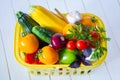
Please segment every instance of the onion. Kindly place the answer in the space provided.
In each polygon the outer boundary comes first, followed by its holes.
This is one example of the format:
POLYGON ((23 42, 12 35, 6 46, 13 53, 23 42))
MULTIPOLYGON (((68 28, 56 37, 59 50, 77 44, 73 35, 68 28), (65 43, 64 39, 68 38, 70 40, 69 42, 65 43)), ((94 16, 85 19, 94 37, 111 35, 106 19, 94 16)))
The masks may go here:
POLYGON ((57 33, 55 33, 51 38, 51 44, 54 49, 60 49, 64 47, 65 45, 65 38, 61 35, 63 34, 57 33))

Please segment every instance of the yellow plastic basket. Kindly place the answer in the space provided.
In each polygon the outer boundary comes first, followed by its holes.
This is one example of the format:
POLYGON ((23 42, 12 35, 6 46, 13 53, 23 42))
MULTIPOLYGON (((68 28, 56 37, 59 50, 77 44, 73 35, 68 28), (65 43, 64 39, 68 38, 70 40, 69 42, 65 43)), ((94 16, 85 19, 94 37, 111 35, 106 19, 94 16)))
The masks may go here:
MULTIPOLYGON (((14 55, 18 63, 19 63, 24 66, 30 70, 30 73, 40 75, 70 75, 79 74, 88 73, 93 69, 96 67, 97 67, 103 63, 107 55, 107 52, 105 52, 103 56, 98 60, 94 62, 93 62, 91 66, 86 66, 82 64, 80 67, 75 69, 68 67, 70 65, 60 64, 49 65, 39 64, 41 65, 33 64, 29 64, 24 61, 20 56, 20 50, 18 46, 19 40, 21 29, 20 25, 19 25, 17 21, 15 28, 14 39, 14 55)), ((97 21, 99 26, 105 29, 105 27, 101 19, 97 16, 93 14, 87 13, 82 13, 82 16, 92 16, 93 18, 93 16, 99 21, 97 21)), ((107 42, 105 41, 106 42, 102 42, 101 45, 107 48, 107 42)), ((102 34, 105 36, 106 36, 106 33, 102 34)))

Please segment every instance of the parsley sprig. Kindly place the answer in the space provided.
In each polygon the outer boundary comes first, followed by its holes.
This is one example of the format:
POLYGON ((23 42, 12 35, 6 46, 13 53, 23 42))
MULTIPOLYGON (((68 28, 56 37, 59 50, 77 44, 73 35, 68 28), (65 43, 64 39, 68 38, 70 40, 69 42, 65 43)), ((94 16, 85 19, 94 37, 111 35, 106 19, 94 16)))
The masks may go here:
POLYGON ((72 26, 72 29, 68 30, 72 33, 71 34, 67 34, 66 38, 67 37, 69 40, 74 40, 74 39, 78 40, 82 39, 83 40, 87 40, 91 41, 91 44, 95 46, 95 49, 93 54, 91 58, 92 59, 97 59, 95 58, 100 59, 101 56, 104 55, 105 51, 107 51, 107 48, 101 45, 101 42, 104 41, 108 41, 111 39, 109 38, 108 38, 103 34, 107 31, 103 30, 105 29, 99 26, 88 27, 83 25, 79 23, 77 26, 72 26), (89 33, 92 31, 97 31, 99 34, 98 35, 100 39, 101 40, 95 40, 94 42, 92 41, 93 39, 92 35, 89 33))
POLYGON ((92 37, 89 33, 89 28, 81 24, 77 25, 79 26, 72 26, 72 29, 68 30, 72 33, 71 34, 67 34, 67 38, 70 40, 76 39, 77 40, 81 40, 79 39, 85 40, 86 39, 91 40, 92 38, 92 37))
POLYGON ((91 59, 97 59, 95 58, 100 59, 101 56, 104 55, 104 52, 107 51, 107 48, 106 48, 100 45, 102 44, 99 44, 103 41, 110 41, 110 38, 108 38, 103 34, 107 31, 104 30, 104 28, 97 26, 96 27, 95 26, 93 30, 95 30, 99 32, 99 35, 97 36, 99 36, 101 40, 100 41, 98 40, 95 41, 94 44, 96 47, 92 56, 91 59))

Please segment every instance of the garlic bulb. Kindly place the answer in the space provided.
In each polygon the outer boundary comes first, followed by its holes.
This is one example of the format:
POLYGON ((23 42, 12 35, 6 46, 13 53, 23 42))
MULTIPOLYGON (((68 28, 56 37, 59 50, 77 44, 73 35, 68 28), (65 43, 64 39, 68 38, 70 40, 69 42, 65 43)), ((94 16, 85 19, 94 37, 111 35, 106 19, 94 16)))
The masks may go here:
POLYGON ((81 15, 79 12, 80 11, 76 11, 68 13, 66 17, 69 23, 75 24, 73 23, 80 21, 82 16, 81 15))

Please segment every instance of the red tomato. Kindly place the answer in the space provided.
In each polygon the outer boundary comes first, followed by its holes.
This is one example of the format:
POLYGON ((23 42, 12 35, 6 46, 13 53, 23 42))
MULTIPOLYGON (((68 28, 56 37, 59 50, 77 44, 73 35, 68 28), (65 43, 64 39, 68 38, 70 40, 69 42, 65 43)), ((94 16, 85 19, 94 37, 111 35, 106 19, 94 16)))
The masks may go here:
POLYGON ((35 58, 34 60, 35 54, 26 54, 25 58, 25 62, 30 63, 28 64, 33 64, 35 60, 35 58))
POLYGON ((79 40, 76 42, 76 46, 79 50, 83 50, 87 48, 87 44, 85 40, 79 40))
POLYGON ((99 40, 99 35, 97 31, 91 31, 90 33, 92 36, 93 40, 99 40))
POLYGON ((74 50, 76 48, 75 43, 74 41, 68 41, 66 47, 71 50, 74 50))
POLYGON ((95 44, 93 43, 97 40, 101 41, 100 40, 99 33, 96 31, 91 31, 90 33, 92 37, 92 39, 90 43, 92 43, 89 45, 93 48, 96 48, 95 44))

